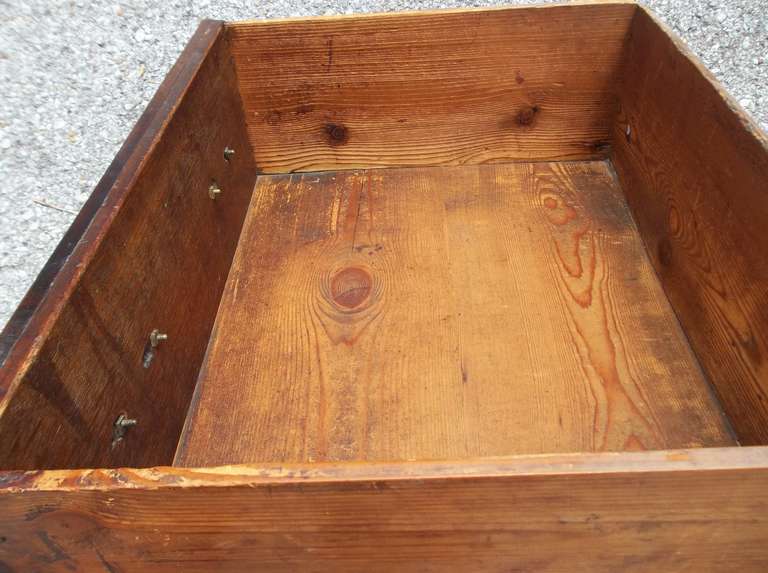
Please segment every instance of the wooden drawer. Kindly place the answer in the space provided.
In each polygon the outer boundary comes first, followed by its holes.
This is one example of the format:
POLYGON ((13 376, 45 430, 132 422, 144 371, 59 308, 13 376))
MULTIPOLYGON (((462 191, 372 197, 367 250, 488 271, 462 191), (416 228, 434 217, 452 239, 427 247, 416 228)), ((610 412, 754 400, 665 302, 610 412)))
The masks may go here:
POLYGON ((704 571, 768 570, 768 262, 768 143, 762 134, 694 57, 642 7, 623 1, 552 6, 232 23, 204 21, 2 334, 0 382, 0 571, 704 571))

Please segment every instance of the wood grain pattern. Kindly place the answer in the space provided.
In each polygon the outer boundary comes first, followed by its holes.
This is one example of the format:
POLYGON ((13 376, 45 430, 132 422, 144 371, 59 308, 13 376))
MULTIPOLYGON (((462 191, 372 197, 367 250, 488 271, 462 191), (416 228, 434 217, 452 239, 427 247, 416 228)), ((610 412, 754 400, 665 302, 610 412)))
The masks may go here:
POLYGON ((448 571, 572 573, 698 571, 764 572, 768 566, 768 448, 730 448, 705 450, 563 455, 425 463, 363 464, 177 469, 65 471, 4 474, 0 478, 0 571, 50 571, 257 571, 422 572, 448 571))
POLYGON ((604 162, 378 170, 259 177, 176 459, 177 465, 193 466, 262 461, 382 460, 435 459, 527 453, 642 449, 726 445, 734 443, 649 264, 618 185, 604 162))
MULTIPOLYGON (((50 291, 53 299, 59 294, 62 282, 68 282, 73 271, 72 265, 66 265, 77 245, 86 240, 85 235, 90 227, 99 225, 104 216, 103 204, 113 198, 109 195, 112 188, 136 172, 138 166, 151 149, 161 131, 168 114, 188 86, 189 80, 196 71, 204 54, 219 34, 222 22, 204 20, 178 60, 168 74, 95 188, 10 319, 0 334, 0 367, 5 367, 11 349, 15 351, 6 369, 15 369, 30 350, 41 329, 40 323, 45 322, 54 301, 49 300, 44 307, 40 307, 50 291), (57 279, 60 273, 65 277, 57 279)), ((0 400, 7 394, 10 377, 0 377, 0 400)))
POLYGON ((683 45, 641 9, 633 23, 622 92, 622 114, 615 128, 615 166, 663 286, 742 443, 768 444, 768 235, 768 141, 683 45))
POLYGON ((349 18, 237 23, 228 25, 256 164, 266 172, 304 171, 375 166, 459 164, 518 159, 577 159, 606 157, 609 146, 611 123, 616 111, 616 85, 625 37, 635 6, 630 3, 604 3, 576 6, 523 7, 493 10, 378 15, 349 18))
POLYGON ((152 465, 171 462, 252 189, 255 173, 245 132, 232 63, 220 21, 203 23, 128 140, 133 149, 125 149, 103 183, 111 187, 80 241, 56 277, 44 301, 0 373, 0 387, 9 391, 0 406, 0 468, 18 469, 152 465), (111 448, 113 424, 122 411, 139 422, 126 439, 111 448), (158 327, 170 337, 157 352, 149 368, 142 365, 150 331, 158 327), (206 191, 214 178, 224 190, 224 196, 214 204, 206 191), (239 153, 228 163, 222 156, 227 144, 239 153))

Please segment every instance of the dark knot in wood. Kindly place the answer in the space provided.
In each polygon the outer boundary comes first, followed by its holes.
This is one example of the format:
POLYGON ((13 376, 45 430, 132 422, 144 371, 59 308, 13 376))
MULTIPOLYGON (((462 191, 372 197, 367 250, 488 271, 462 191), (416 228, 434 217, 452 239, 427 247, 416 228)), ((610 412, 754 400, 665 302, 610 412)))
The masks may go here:
POLYGON ((368 298, 371 292, 373 282, 370 274, 364 269, 357 267, 348 267, 336 273, 331 280, 331 295, 335 303, 345 308, 352 309, 356 308, 363 304, 368 298))

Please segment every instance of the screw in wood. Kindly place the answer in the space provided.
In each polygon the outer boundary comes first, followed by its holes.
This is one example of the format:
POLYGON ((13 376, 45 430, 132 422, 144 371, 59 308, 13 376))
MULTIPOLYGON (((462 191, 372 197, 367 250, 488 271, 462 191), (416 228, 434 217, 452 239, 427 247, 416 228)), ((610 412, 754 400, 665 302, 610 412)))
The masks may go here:
POLYGON ((161 333, 158 329, 154 329, 150 334, 150 345, 152 348, 156 348, 159 346, 160 342, 164 341, 168 339, 168 335, 164 333, 161 333))
POLYGON ((213 183, 212 183, 208 190, 209 197, 213 200, 216 200, 218 196, 223 192, 215 182, 213 183))
POLYGON ((138 420, 129 418, 124 414, 120 414, 120 415, 115 423, 116 426, 126 428, 138 425, 138 420))
POLYGON ((231 159, 235 154, 235 150, 226 146, 223 153, 225 161, 230 161, 231 159))
POLYGON ((138 421, 135 419, 128 418, 125 413, 121 413, 118 417, 114 424, 113 431, 112 447, 114 448, 124 438, 126 433, 129 428, 137 425, 138 421))

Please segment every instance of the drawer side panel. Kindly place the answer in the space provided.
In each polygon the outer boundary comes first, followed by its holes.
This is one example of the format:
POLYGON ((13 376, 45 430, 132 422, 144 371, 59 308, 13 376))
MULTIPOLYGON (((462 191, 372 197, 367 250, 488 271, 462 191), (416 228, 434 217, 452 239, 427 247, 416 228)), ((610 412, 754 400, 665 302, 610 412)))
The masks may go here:
POLYGON ((669 299, 742 444, 768 444, 768 234, 768 140, 700 63, 667 31, 644 10, 637 11, 626 59, 620 114, 614 132, 614 164, 654 266, 669 299))
POLYGON ((148 466, 170 462, 178 439, 250 196, 255 174, 245 133, 233 64, 221 22, 204 22, 148 108, 97 192, 103 194, 103 184, 111 187, 1 370, 0 387, 8 394, 0 405, 0 468, 21 469, 134 466, 148 466), (117 443, 114 425, 121 413, 139 422, 117 443), (168 338, 152 350, 149 338, 155 328, 168 338), (224 194, 213 202, 207 191, 215 179, 224 194), (223 152, 226 145, 236 150, 235 156, 226 162, 223 152))

